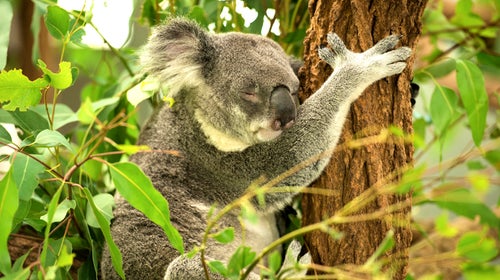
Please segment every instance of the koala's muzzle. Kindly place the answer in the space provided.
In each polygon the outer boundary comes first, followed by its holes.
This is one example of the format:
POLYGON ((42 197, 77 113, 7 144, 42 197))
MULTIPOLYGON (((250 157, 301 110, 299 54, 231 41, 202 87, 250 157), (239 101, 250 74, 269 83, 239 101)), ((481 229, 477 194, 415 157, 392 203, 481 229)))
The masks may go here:
POLYGON ((272 123, 272 129, 276 131, 288 128, 292 125, 295 120, 297 112, 296 105, 289 90, 285 86, 281 86, 274 89, 271 95, 270 103, 272 111, 274 114, 274 119, 272 123))

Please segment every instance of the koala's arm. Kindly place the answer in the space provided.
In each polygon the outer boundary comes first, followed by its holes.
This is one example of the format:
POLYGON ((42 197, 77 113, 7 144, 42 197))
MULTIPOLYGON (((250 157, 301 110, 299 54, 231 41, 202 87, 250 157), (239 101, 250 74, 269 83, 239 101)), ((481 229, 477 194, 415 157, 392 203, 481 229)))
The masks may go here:
MULTIPOLYGON (((271 162, 262 172, 273 178, 296 165, 332 148, 337 144, 346 116, 351 104, 356 100, 369 85, 380 79, 400 73, 406 66, 405 60, 411 55, 411 49, 404 47, 393 49, 399 40, 398 36, 390 36, 382 40, 370 49, 362 53, 354 53, 348 50, 338 36, 334 34, 328 34, 328 42, 332 49, 325 48, 319 49, 319 56, 335 69, 321 88, 306 100, 299 108, 295 124, 287 130, 273 143, 255 147, 262 154, 270 154, 274 157, 271 162)), ((328 162, 329 156, 319 161, 284 179, 280 184, 284 186, 306 186, 318 177, 328 162)))

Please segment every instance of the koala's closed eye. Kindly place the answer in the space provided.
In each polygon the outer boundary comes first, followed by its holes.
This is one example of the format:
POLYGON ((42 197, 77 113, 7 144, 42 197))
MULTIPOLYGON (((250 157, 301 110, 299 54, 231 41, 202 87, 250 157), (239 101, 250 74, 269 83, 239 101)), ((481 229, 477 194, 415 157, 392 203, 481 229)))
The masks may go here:
POLYGON ((254 103, 258 103, 260 100, 260 99, 256 91, 250 91, 246 90, 248 91, 242 91, 240 94, 242 98, 243 99, 250 102, 254 103))

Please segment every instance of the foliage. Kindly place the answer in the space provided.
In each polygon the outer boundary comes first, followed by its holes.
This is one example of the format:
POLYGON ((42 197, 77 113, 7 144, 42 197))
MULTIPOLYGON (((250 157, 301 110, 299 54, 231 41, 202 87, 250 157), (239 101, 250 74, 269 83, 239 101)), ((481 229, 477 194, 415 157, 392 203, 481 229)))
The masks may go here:
MULTIPOLYGON (((77 276, 82 279, 96 279, 101 249, 105 246, 109 248, 116 271, 123 276, 121 255, 110 234, 113 200, 110 194, 116 191, 163 229, 166 236, 177 250, 184 252, 181 236, 170 223, 168 203, 152 186, 151 182, 137 166, 127 161, 128 154, 139 152, 151 152, 148 147, 135 146, 142 116, 137 113, 137 105, 152 94, 134 95, 149 86, 135 64, 137 56, 135 47, 94 49, 81 43, 86 27, 98 28, 92 23, 92 11, 69 11, 48 0, 37 0, 31 28, 36 36, 41 28, 39 17, 60 48, 58 71, 51 70, 41 59, 35 59, 42 75, 31 80, 18 69, 3 70, 0 74, 0 122, 14 124, 19 133, 20 141, 0 125, 0 143, 11 151, 0 160, 11 164, 0 182, 0 273, 7 279, 64 279, 77 276), (33 235, 37 240, 33 247, 12 259, 9 255, 8 240, 33 235), (77 93, 81 101, 77 111, 60 102, 63 96, 77 93)), ((415 109, 414 135, 405 135, 396 128, 389 128, 376 137, 356 140, 344 146, 348 148, 372 143, 401 140, 413 142, 417 149, 415 168, 395 172, 394 177, 401 175, 402 179, 397 185, 387 184, 379 191, 396 192, 414 191, 415 212, 431 204, 440 208, 433 223, 435 229, 424 233, 425 237, 436 234, 445 238, 457 238, 457 244, 446 257, 460 261, 460 269, 466 279, 496 279, 500 274, 500 268, 490 261, 498 255, 499 219, 492 209, 499 207, 500 124, 488 102, 500 100, 498 92, 486 92, 484 77, 500 75, 500 2, 496 0, 482 0, 482 4, 492 8, 489 18, 477 16, 472 0, 459 0, 453 18, 445 17, 441 2, 429 7, 424 16, 424 35, 432 44, 430 54, 422 58, 423 66, 415 70, 415 80, 421 87, 421 96, 415 109), (450 219, 451 214, 469 219, 479 218, 480 229, 461 234, 450 219), (456 75, 456 83, 442 85, 442 78, 450 74, 456 75), (488 229, 496 230, 496 235, 487 234, 488 229)), ((302 50, 302 40, 308 25, 305 0, 289 1, 249 1, 245 4, 256 16, 250 20, 244 17, 241 2, 208 0, 204 1, 168 1, 146 0, 137 8, 141 11, 138 23, 153 26, 174 15, 183 15, 194 19, 215 32, 239 31, 265 34, 279 42, 288 53, 300 57, 302 50), (279 34, 271 32, 279 25, 279 34)), ((268 257, 268 267, 261 270, 269 279, 280 279, 285 275, 280 269, 281 255, 271 252, 283 243, 313 230, 323 230, 335 238, 343 238, 342 233, 335 230, 334 224, 381 218, 388 211, 397 211, 403 204, 362 216, 352 214, 376 197, 377 191, 368 191, 333 216, 319 223, 292 231, 260 252, 252 252, 248 247, 239 247, 227 265, 215 260, 207 263, 207 268, 233 279, 242 277, 263 259, 268 257)), ((234 228, 219 228, 218 219, 235 208, 241 209, 242 219, 256 220, 255 209, 247 202, 253 197, 262 198, 280 178, 265 185, 255 183, 243 197, 216 213, 211 212, 202 245, 186 254, 204 256, 205 246, 211 238, 223 244, 233 242, 234 228)), ((381 268, 385 261, 384 253, 394 245, 393 233, 389 232, 381 245, 364 266, 357 268, 329 268, 313 265, 312 269, 325 272, 333 277, 347 277, 361 273, 389 277, 381 268)), ((9 41, 0 35, 0 67, 7 59, 5 50, 9 41)), ((10 17, 1 17, 0 29, 10 26, 10 17)), ((272 189, 272 191, 290 191, 290 188, 272 189)), ((0 7, 11 4, 0 0, 0 7)), ((305 191, 321 193, 322 189, 305 191)))

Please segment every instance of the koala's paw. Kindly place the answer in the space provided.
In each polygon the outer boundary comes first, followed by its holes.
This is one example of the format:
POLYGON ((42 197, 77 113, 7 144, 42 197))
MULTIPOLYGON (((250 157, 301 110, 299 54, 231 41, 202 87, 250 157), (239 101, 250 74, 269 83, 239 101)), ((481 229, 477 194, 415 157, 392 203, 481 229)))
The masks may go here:
POLYGON ((318 51, 319 57, 334 68, 340 68, 344 67, 349 69, 349 71, 355 71, 349 76, 363 77, 364 80, 371 83, 382 78, 396 74, 401 73, 406 66, 406 60, 411 54, 411 49, 407 47, 394 48, 399 41, 400 36, 396 35, 389 36, 380 41, 373 47, 362 53, 354 53, 348 50, 340 38, 336 34, 332 33, 327 35, 327 41, 331 48, 320 48, 318 51))
POLYGON ((290 277, 295 277, 293 278, 304 276, 306 275, 308 265, 311 264, 311 257, 309 252, 299 258, 302 247, 299 241, 293 240, 288 247, 286 254, 285 259, 280 270, 280 274, 285 278, 290 277))
POLYGON ((318 49, 318 53, 320 58, 334 68, 341 65, 342 61, 348 60, 347 58, 351 52, 347 49, 345 45, 338 35, 334 33, 329 33, 327 37, 328 44, 330 45, 331 49, 327 47, 322 47, 318 49))
POLYGON ((379 79, 401 73, 406 66, 406 61, 411 54, 411 49, 407 47, 394 48, 402 36, 392 35, 378 42, 377 44, 368 50, 361 54, 361 59, 364 63, 364 67, 366 67, 366 71, 367 78, 370 78, 373 82, 379 79))

